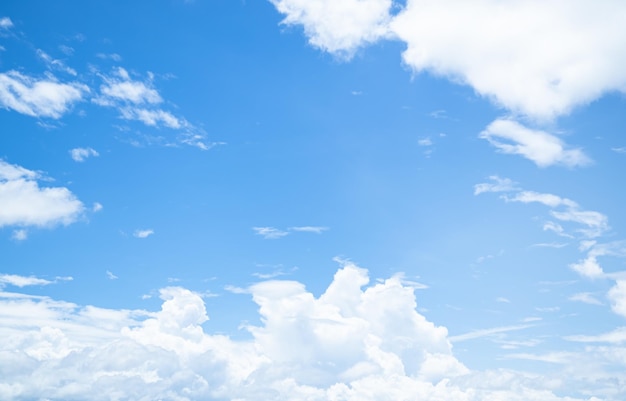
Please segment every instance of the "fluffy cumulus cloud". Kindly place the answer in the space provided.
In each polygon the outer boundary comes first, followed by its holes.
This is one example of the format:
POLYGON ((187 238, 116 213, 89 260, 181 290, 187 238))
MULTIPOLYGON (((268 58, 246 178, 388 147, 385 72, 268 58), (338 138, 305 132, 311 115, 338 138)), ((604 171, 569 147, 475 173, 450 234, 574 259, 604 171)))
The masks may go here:
POLYGON ((540 167, 546 167, 552 165, 562 165, 570 167, 581 166, 588 164, 590 160, 581 149, 568 149, 561 139, 551 134, 544 131, 530 129, 512 120, 504 119, 498 119, 490 124, 480 135, 480 137, 487 140, 501 152, 508 154, 518 154, 532 161, 540 167))
POLYGON ((626 71, 620 67, 626 59, 626 37, 621 34, 626 15, 626 6, 621 0, 610 0, 597 4, 582 0, 564 1, 516 0, 504 2, 497 0, 464 1, 460 0, 408 0, 399 12, 390 17, 391 1, 382 0, 316 1, 294 0, 270 0, 285 17, 284 23, 302 25, 312 44, 332 53, 349 52, 361 45, 392 35, 407 45, 402 57, 405 63, 416 72, 426 71, 468 85, 508 110, 541 119, 554 117, 568 112, 575 106, 585 104, 610 91, 623 91, 626 86, 626 71))
POLYGON ((348 263, 336 273, 331 285, 317 298, 296 281, 266 281, 251 286, 248 291, 259 308, 261 325, 246 327, 251 336, 249 340, 234 340, 226 336, 207 333, 204 327, 211 326, 202 296, 183 288, 170 287, 160 290, 162 305, 159 312, 103 309, 91 306, 84 307, 46 297, 0 291, 0 398, 16 400, 46 399, 117 400, 264 400, 406 400, 423 399, 461 401, 505 400, 568 401, 598 399, 559 397, 553 391, 555 386, 519 373, 494 373, 469 371, 453 354, 446 329, 432 323, 416 311, 416 299, 412 288, 403 285, 399 278, 391 278, 371 285, 366 271, 348 263), (25 315, 33 317, 27 321, 21 319, 25 315))
POLYGON ((0 73, 0 106, 24 114, 35 117, 44 117, 58 119, 70 109, 73 104, 81 100, 89 90, 87 86, 77 83, 62 83, 50 77, 40 79, 28 76, 16 71, 11 71, 4 73, 0 73))
POLYGON ((389 35, 388 24, 390 20, 390 10, 392 6, 392 0, 346 0, 342 1, 328 0, 270 0, 285 17, 282 23, 289 25, 301 25, 311 44, 323 50, 345 57, 350 57, 357 49, 365 44, 374 42, 389 35))
POLYGON ((408 0, 406 7, 394 20, 391 26, 396 35, 408 45, 403 57, 405 63, 416 71, 428 71, 470 85, 479 93, 488 97, 509 110, 531 116, 549 118, 566 113, 576 106, 587 103, 612 90, 623 90, 626 83, 626 73, 618 67, 626 58, 626 38, 619 34, 626 19, 626 6, 618 0, 608 1, 597 6, 583 0, 563 1, 514 0, 503 3, 497 0, 461 1, 408 0))
POLYGON ((30 226, 47 227, 59 224, 67 225, 76 221, 82 214, 85 206, 66 187, 40 187, 38 180, 41 176, 36 172, 0 160, 0 227, 7 226, 30 226))
MULTIPOLYGON (((502 1, 498 0, 409 0, 393 3, 389 0, 354 0, 344 1, 322 0, 270 0, 285 17, 283 23, 301 25, 310 42, 321 49, 342 56, 351 56, 360 46, 387 38, 399 40, 406 45, 401 59, 415 74, 424 72, 444 77, 456 83, 472 87, 476 93, 488 99, 514 116, 527 118, 542 123, 568 113, 578 106, 585 105, 610 92, 626 92, 626 70, 620 67, 626 62, 626 36, 622 34, 626 16, 626 3, 620 0, 608 0, 598 4, 582 0, 563 1, 521 0, 502 1)), ((497 119, 481 134, 502 152, 526 157, 542 167, 553 165, 581 166, 589 163, 589 158, 579 149, 570 149, 558 137, 544 131, 530 129, 511 119, 497 119)))

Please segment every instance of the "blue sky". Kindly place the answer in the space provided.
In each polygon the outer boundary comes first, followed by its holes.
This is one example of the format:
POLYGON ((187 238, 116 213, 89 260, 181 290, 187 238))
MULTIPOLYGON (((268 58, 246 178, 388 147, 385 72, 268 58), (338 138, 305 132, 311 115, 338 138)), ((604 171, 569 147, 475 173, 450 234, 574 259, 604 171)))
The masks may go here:
POLYGON ((268 0, 157 1, 151 2, 4 1, 0 7, 0 331, 0 398, 14 400, 415 400, 622 400, 626 395, 626 220, 621 173, 626 166, 625 113, 626 7, 618 0, 594 4, 584 1, 268 0))

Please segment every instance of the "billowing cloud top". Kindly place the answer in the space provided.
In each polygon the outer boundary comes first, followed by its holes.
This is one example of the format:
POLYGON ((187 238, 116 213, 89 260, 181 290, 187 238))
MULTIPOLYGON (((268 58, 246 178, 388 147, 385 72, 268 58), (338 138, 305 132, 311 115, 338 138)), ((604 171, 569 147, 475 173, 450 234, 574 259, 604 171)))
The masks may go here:
POLYGON ((403 285, 399 278, 391 278, 370 286, 367 271, 347 262, 335 275, 331 285, 317 298, 296 281, 268 281, 255 284, 248 289, 258 307, 262 325, 247 327, 252 336, 250 340, 234 340, 225 336, 206 333, 203 324, 209 319, 204 302, 198 294, 180 287, 168 287, 161 290, 162 308, 157 312, 104 309, 14 293, 0 293, 0 351, 4 362, 0 367, 0 398, 16 400, 45 399, 51 400, 86 399, 239 400, 395 400, 431 399, 457 401, 507 400, 542 401, 576 401, 580 399, 554 396, 548 383, 511 372, 471 372, 452 355, 447 329, 436 326, 416 311, 416 299, 412 288, 403 285), (32 317, 26 321, 18 317, 25 315, 32 317))

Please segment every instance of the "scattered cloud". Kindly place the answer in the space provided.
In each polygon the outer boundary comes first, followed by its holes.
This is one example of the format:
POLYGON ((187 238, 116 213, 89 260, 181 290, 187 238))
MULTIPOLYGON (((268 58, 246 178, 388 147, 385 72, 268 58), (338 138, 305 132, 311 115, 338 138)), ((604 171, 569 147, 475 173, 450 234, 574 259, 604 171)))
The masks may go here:
POLYGON ((302 232, 320 234, 329 229, 328 227, 320 226, 296 226, 290 227, 286 229, 280 229, 273 227, 252 227, 256 234, 261 236, 265 239, 278 239, 286 236, 293 232, 302 232))
POLYGON ((592 305, 602 305, 602 302, 600 301, 590 293, 588 292, 584 292, 582 293, 578 293, 573 295, 568 298, 571 302, 572 301, 580 302, 592 305))
POLYGON ((78 220, 84 212, 84 205, 65 187, 40 187, 37 180, 41 178, 39 173, 0 160, 0 227, 16 225, 21 226, 51 227, 59 224, 68 225, 78 220))
POLYGON ((508 303, 512 302, 507 298, 503 297, 498 297, 496 300, 496 302, 501 303, 508 303))
POLYGON ((19 241, 23 241, 27 239, 28 237, 28 231, 24 229, 16 229, 18 230, 14 230, 11 237, 14 240, 19 241))
POLYGON ((21 287, 34 286, 43 286, 53 284, 59 281, 71 281, 73 277, 58 277, 53 280, 49 280, 36 277, 32 276, 25 276, 10 274, 0 274, 0 289, 8 285, 23 288, 21 287))
POLYGON ((288 235, 289 233, 286 231, 281 230, 273 227, 253 227, 252 229, 254 230, 256 234, 261 236, 265 239, 277 239, 288 235))
POLYGON ((487 183, 482 183, 474 185, 474 195, 478 195, 482 193, 491 192, 508 192, 518 190, 517 184, 511 180, 507 178, 501 178, 497 175, 493 175, 487 178, 493 182, 487 183))
POLYGON ((110 271, 108 269, 106 272, 107 278, 111 280, 115 280, 118 279, 118 276, 117 276, 110 271))
POLYGON ((427 147, 428 146, 432 146, 433 144, 432 140, 428 137, 417 140, 419 141, 418 142, 418 145, 421 146, 427 147))
POLYGON ((97 57, 101 59, 106 60, 108 59, 113 61, 118 62, 122 61, 122 57, 119 54, 115 53, 108 53, 110 54, 102 53, 97 53, 96 56, 97 57))
POLYGON ((3 17, 1 18, 0 19, 0 29, 3 30, 7 30, 13 27, 14 25, 10 18, 8 17, 3 17))
POLYGON ((179 119, 169 112, 159 109, 155 110, 133 107, 125 107, 120 109, 121 117, 127 120, 136 120, 144 123, 145 125, 154 127, 163 126, 174 129, 179 129, 187 123, 179 119))
POLYGON ((102 210, 103 209, 103 205, 101 203, 97 202, 95 202, 92 207, 92 211, 94 212, 98 212, 102 210))
POLYGON ((621 316, 626 317, 626 280, 616 280, 615 286, 610 289, 607 295, 608 299, 611 301, 611 307, 613 311, 617 314, 621 316))
POLYGON ((298 226, 294 227, 290 227, 288 230, 290 231, 299 232, 306 232, 320 234, 328 230, 328 227, 318 226, 298 226))
MULTIPOLYGON (((260 279, 265 280, 274 278, 282 276, 289 275, 299 269, 295 266, 290 269, 286 270, 281 265, 276 266, 270 266, 273 270, 268 273, 264 273, 256 272, 251 275, 260 279)), ((257 267, 269 267, 264 265, 257 265, 257 267)))
POLYGON ((150 229, 138 229, 134 231, 133 236, 137 238, 142 238, 140 239, 146 238, 154 234, 154 230, 150 229))
POLYGON ((513 331, 523 330, 533 326, 532 324, 522 324, 520 325, 514 325, 497 327, 485 329, 476 330, 463 334, 449 337, 449 340, 453 343, 465 341, 503 333, 513 331))
POLYGON ((138 121, 149 127, 162 128, 167 128, 177 132, 176 141, 164 140, 160 136, 157 141, 168 146, 177 146, 181 144, 197 147, 202 150, 208 150, 224 142, 208 142, 206 135, 203 130, 195 126, 182 117, 175 115, 161 107, 164 101, 161 95, 153 86, 154 75, 148 72, 148 78, 144 81, 133 79, 128 71, 118 66, 110 75, 99 74, 103 81, 97 96, 92 99, 95 104, 105 107, 110 107, 117 110, 121 119, 131 121, 138 121))
POLYGON ((61 83, 49 76, 45 78, 39 79, 28 76, 16 71, 10 71, 6 73, 0 73, 0 106, 34 117, 45 117, 57 119, 67 112, 73 104, 83 99, 84 95, 89 92, 89 87, 79 83, 61 83))
POLYGON ((571 235, 566 233, 561 225, 555 222, 551 221, 547 221, 543 226, 543 230, 546 231, 551 231, 555 233, 560 236, 571 238, 574 238, 571 235))
POLYGON ((42 50, 37 48, 36 54, 47 64, 48 68, 58 70, 64 72, 73 76, 77 76, 77 72, 73 69, 67 66, 63 61, 53 58, 42 50))
POLYGON ((74 148, 69 151, 70 154, 73 160, 77 162, 82 162, 86 160, 87 158, 91 157, 95 157, 100 156, 98 152, 91 148, 74 148))
MULTIPOLYGON (((553 209, 562 207, 566 210, 551 210, 550 214, 552 217, 565 222, 572 222, 580 224, 586 227, 576 230, 586 237, 591 238, 599 237, 609 230, 608 219, 604 214, 595 211, 581 210, 580 206, 575 202, 569 199, 560 197, 556 195, 531 191, 521 191, 511 196, 503 194, 502 198, 508 202, 535 203, 540 203, 553 209)), ((561 236, 570 237, 570 235, 565 233, 563 228, 560 224, 552 222, 546 222, 543 227, 544 231, 547 230, 552 231, 561 236)))
POLYGON ((591 161, 584 153, 581 149, 568 149, 561 139, 544 131, 531 129, 523 126, 515 121, 507 119, 497 119, 488 126, 479 136, 487 140, 501 152, 508 154, 518 154, 532 161, 539 167, 547 167, 553 165, 563 165, 569 167, 583 166, 589 164, 591 161))
POLYGON ((531 245, 534 247, 552 248, 559 249, 568 246, 568 244, 566 243, 551 242, 549 243, 538 243, 531 245))
POLYGON ((568 336, 564 338, 567 340, 576 342, 593 343, 626 343, 626 327, 620 327, 612 331, 598 335, 578 335, 568 336))

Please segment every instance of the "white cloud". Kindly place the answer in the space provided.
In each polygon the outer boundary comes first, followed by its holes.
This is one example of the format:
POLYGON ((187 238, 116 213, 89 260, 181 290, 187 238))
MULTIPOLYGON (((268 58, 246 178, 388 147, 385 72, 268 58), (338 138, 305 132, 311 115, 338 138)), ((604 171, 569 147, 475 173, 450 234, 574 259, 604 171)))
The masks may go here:
POLYGON ((598 335, 580 335, 568 336, 564 338, 567 340, 577 342, 581 342, 590 343, 594 342, 609 343, 626 343, 626 327, 620 327, 612 331, 598 335))
POLYGON ((145 125, 157 127, 162 125, 174 129, 178 129, 186 125, 186 122, 176 117, 172 114, 166 111, 160 109, 152 110, 135 107, 124 107, 119 110, 123 119, 130 120, 135 120, 143 122, 145 125))
POLYGON ((60 224, 67 225, 76 221, 82 214, 85 206, 65 187, 40 187, 37 181, 39 174, 19 166, 10 164, 0 160, 0 227, 14 225, 48 227, 60 224))
POLYGON ((24 229, 18 229, 13 231, 11 238, 17 241, 22 241, 27 239, 28 237, 28 231, 24 229))
POLYGON ((572 238, 572 236, 566 233, 565 232, 565 231, 561 225, 555 222, 551 221, 547 221, 543 226, 543 230, 546 231, 551 231, 555 233, 560 236, 571 238, 572 238))
POLYGON ((433 144, 432 140, 428 137, 426 137, 418 140, 418 145, 421 146, 432 146, 433 144))
POLYGON ((366 44, 375 42, 381 38, 388 36, 388 29, 387 25, 390 19, 391 0, 346 0, 342 1, 326 0, 269 0, 285 17, 282 23, 289 25, 302 25, 310 43, 314 46, 342 57, 351 57, 357 49, 366 44))
POLYGON ((24 75, 16 71, 10 71, 6 73, 0 73, 0 106, 34 117, 46 117, 57 119, 69 110, 73 104, 81 100, 85 93, 89 93, 89 88, 83 84, 75 83, 61 83, 51 78, 38 79, 24 75))
MULTIPOLYGON (((554 208, 561 206, 566 206, 572 208, 577 208, 578 206, 574 201, 551 194, 534 192, 535 191, 522 191, 517 193, 513 196, 503 198, 507 201, 527 203, 536 202, 541 203, 547 206, 554 208)), ((544 224, 544 229, 546 227, 544 224)))
POLYGON ((108 279, 113 280, 118 279, 118 276, 117 276, 108 270, 107 269, 106 274, 108 279))
POLYGON ((320 234, 328 230, 328 227, 318 226, 298 226, 294 227, 290 227, 289 229, 290 231, 301 232, 306 232, 320 234))
POLYGON ((14 26, 14 25, 10 18, 8 17, 3 17, 1 18, 0 19, 0 29, 6 30, 9 29, 14 26))
POLYGON ((621 316, 626 317, 626 280, 617 280, 615 286, 610 289, 607 295, 608 298, 611 302, 611 306, 613 311, 621 316))
POLYGON ((24 276, 9 274, 0 274, 0 288, 7 284, 12 286, 21 287, 39 285, 39 286, 51 284, 55 282, 48 280, 39 278, 31 276, 28 277, 24 276))
POLYGON ((492 175, 494 176, 487 177, 493 182, 489 183, 482 183, 474 185, 474 195, 478 195, 482 193, 489 192, 508 192, 518 190, 517 184, 511 180, 507 178, 501 178, 496 175, 492 175))
POLYGON ((118 54, 114 53, 108 54, 103 53, 99 53, 95 55, 97 57, 104 60, 108 59, 112 60, 116 62, 120 62, 122 59, 122 57, 118 54))
POLYGON ((137 238, 146 238, 154 234, 154 230, 150 229, 139 229, 134 231, 133 236, 137 238))
POLYGON ((69 151, 70 154, 73 160, 77 162, 82 162, 86 160, 87 158, 91 157, 95 157, 100 156, 98 152, 91 148, 74 148, 69 151))
POLYGON ((252 229, 254 230, 256 234, 261 236, 265 239, 277 239, 288 235, 289 233, 286 231, 281 230, 273 227, 253 227, 252 229))
POLYGON ((48 66, 50 68, 62 71, 74 76, 78 73, 73 69, 65 65, 63 61, 53 58, 49 55, 40 49, 37 49, 36 53, 48 66))
POLYGON ((582 292, 584 293, 578 293, 573 295, 568 298, 571 301, 583 302, 584 303, 594 305, 602 305, 602 302, 600 301, 590 293, 586 292, 582 292))
POLYGON ((105 76, 103 78, 105 82, 100 88, 102 98, 97 98, 96 102, 107 104, 110 102, 115 102, 119 101, 134 104, 157 104, 162 102, 163 100, 157 91, 150 87, 150 82, 144 82, 131 80, 127 71, 119 67, 114 76, 109 77, 105 76))
POLYGON ((487 140, 501 152, 508 154, 518 154, 532 161, 539 167, 545 167, 553 165, 563 165, 568 167, 583 166, 589 164, 591 161, 584 153, 581 149, 568 149, 561 139, 544 131, 531 129, 523 126, 517 122, 507 119, 497 119, 488 126, 480 135, 480 137, 487 140))
POLYGON ((384 38, 394 37, 407 44, 402 59, 414 72, 429 72, 472 87, 475 91, 510 111, 541 119, 549 119, 567 113, 577 106, 586 104, 611 91, 623 91, 626 86, 626 71, 620 67, 626 58, 626 38, 622 33, 626 5, 620 0, 608 0, 598 5, 585 0, 561 1, 533 1, 515 0, 504 3, 498 0, 463 1, 459 0, 430 1, 408 0, 397 15, 389 16, 393 7, 391 0, 348 0, 339 2, 330 0, 270 0, 285 17, 283 23, 302 26, 312 45, 335 54, 351 56, 357 48, 384 38))
POLYGON ((459 335, 449 337, 449 340, 454 343, 464 341, 471 340, 484 337, 493 335, 512 331, 516 331, 526 329, 534 325, 528 324, 522 324, 520 325, 515 325, 496 327, 492 328, 475 330, 470 332, 459 335))
POLYGON ((445 328, 434 325, 417 312, 414 291, 393 277, 370 286, 366 271, 348 263, 336 275, 329 287, 318 298, 295 281, 269 281, 252 285, 248 291, 259 308, 260 326, 247 326, 252 338, 246 340, 234 340, 225 336, 205 332, 203 325, 209 317, 201 295, 179 287, 168 287, 158 291, 163 302, 160 311, 119 310, 77 305, 44 297, 0 292, 0 397, 4 399, 44 399, 52 401, 68 399, 156 399, 171 400, 224 399, 248 401, 283 400, 335 401, 362 400, 390 401, 419 399, 470 401, 499 399, 513 401, 583 401, 579 398, 555 396, 553 391, 571 391, 566 385, 509 371, 471 372, 454 357, 445 328))
MULTIPOLYGON (((576 230, 589 238, 599 237, 609 230, 608 219, 604 214, 595 211, 581 210, 580 206, 575 202, 569 199, 560 197, 556 195, 531 191, 521 191, 511 196, 506 195, 501 198, 508 202, 515 202, 530 203, 535 202, 540 203, 552 208, 564 207, 566 209, 561 211, 553 210, 549 211, 551 216, 561 221, 577 223, 587 227, 576 230)), ((546 222, 542 229, 553 231, 559 235, 567 237, 572 237, 565 233, 562 226, 553 222, 546 222)))
POLYGON ((92 211, 94 212, 98 212, 102 210, 103 209, 103 205, 101 203, 97 202, 95 202, 92 207, 92 211))
POLYGON ((458 0, 434 1, 408 0, 405 9, 391 22, 391 30, 408 45, 402 59, 416 72, 427 71, 473 87, 478 93, 492 99, 495 103, 512 111, 539 118, 550 118, 569 112, 574 106, 587 104, 608 91, 623 90, 626 85, 626 72, 619 68, 625 58, 626 38, 621 34, 626 11, 624 3, 618 0, 608 1, 598 6, 583 0, 567 1, 531 1, 517 0, 504 3, 497 0, 485 0, 469 2, 458 0))

